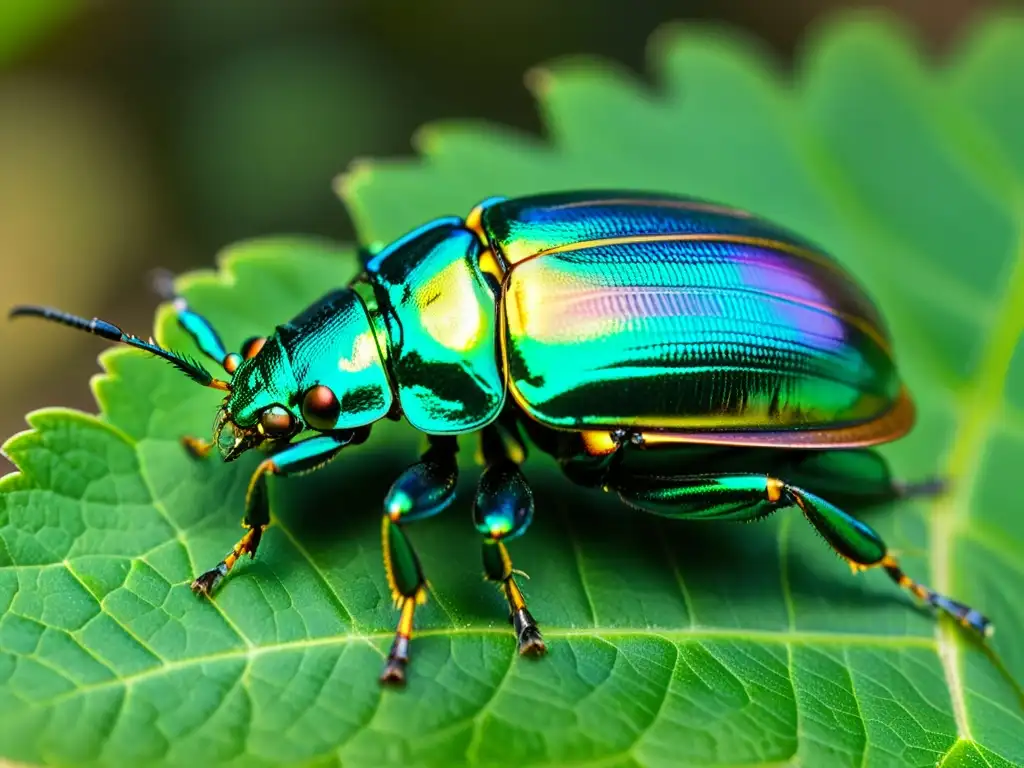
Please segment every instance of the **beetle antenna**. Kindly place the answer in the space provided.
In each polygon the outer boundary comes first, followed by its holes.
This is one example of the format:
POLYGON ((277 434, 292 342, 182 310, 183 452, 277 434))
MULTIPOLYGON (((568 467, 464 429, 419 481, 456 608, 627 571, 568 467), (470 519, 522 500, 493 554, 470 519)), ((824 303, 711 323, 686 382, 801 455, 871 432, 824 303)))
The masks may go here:
POLYGON ((230 390, 229 383, 215 379, 201 364, 191 358, 159 346, 151 338, 148 342, 136 336, 127 334, 118 327, 106 321, 96 318, 89 320, 51 308, 35 306, 17 306, 10 311, 9 317, 36 317, 75 328, 111 341, 139 349, 154 355, 168 362, 191 379, 204 386, 226 391, 230 390))

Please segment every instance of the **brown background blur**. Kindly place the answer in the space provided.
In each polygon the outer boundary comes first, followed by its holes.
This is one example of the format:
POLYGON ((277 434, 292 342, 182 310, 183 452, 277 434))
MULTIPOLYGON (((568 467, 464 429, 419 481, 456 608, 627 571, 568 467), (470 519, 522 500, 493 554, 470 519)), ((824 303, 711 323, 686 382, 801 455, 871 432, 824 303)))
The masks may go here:
MULTIPOLYGON (((176 271, 211 265, 216 250, 235 240, 270 233, 307 233, 349 239, 354 235, 346 213, 331 191, 330 180, 356 156, 408 154, 410 133, 429 120, 464 117, 485 118, 539 133, 539 119, 521 80, 524 70, 552 58, 579 52, 613 58, 643 74, 646 39, 657 26, 669 20, 715 20, 748 30, 788 60, 809 25, 840 8, 887 5, 917 29, 932 52, 940 53, 976 15, 998 2, 982 0, 892 0, 884 4, 831 0, 503 0, 0 0, 0 309, 18 302, 47 303, 88 316, 99 315, 142 335, 148 334, 156 301, 146 275, 160 264, 176 271)), ((95 410, 87 384, 103 342, 54 327, 0 322, 0 439, 22 429, 24 412, 49 404, 95 410)))

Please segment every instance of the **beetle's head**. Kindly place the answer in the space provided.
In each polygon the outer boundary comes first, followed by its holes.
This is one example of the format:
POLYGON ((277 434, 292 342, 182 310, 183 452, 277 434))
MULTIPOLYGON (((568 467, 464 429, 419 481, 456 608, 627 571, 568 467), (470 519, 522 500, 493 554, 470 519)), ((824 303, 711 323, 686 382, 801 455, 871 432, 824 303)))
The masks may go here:
POLYGON ((264 411, 253 426, 240 426, 232 416, 227 403, 218 410, 213 427, 213 440, 225 461, 229 462, 233 461, 249 450, 270 442, 285 441, 303 430, 302 426, 286 409, 276 406, 272 406, 264 411))
POLYGON ((228 394, 215 420, 213 439, 226 461, 232 461, 248 450, 266 444, 285 442, 305 431, 338 433, 368 426, 385 416, 393 406, 393 394, 366 310, 353 291, 345 289, 330 294, 294 320, 277 328, 254 355, 245 355, 232 374, 228 394))
POLYGON ((226 461, 233 461, 247 451, 268 443, 286 441, 306 429, 301 413, 295 406, 297 385, 290 362, 283 346, 276 335, 266 340, 257 353, 241 361, 233 372, 228 393, 215 418, 213 429, 213 441, 226 461))

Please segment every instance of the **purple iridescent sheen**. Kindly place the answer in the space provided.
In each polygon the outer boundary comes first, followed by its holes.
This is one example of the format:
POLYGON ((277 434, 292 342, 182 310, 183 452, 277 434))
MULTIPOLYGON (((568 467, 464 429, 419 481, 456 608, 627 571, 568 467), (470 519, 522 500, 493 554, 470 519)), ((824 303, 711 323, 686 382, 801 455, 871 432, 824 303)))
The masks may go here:
POLYGON ((542 423, 563 428, 638 427, 690 430, 794 430, 862 424, 891 411, 902 389, 878 312, 861 288, 836 261, 759 219, 665 199, 602 202, 596 194, 586 201, 557 204, 499 203, 485 210, 483 221, 492 245, 509 269, 504 302, 505 346, 510 391, 529 414, 542 423))

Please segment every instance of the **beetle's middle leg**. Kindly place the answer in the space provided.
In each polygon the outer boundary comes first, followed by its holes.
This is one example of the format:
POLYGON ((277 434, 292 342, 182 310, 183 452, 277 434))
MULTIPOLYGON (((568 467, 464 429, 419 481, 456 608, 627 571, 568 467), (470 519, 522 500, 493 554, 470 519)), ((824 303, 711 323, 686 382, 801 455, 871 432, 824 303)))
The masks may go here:
POLYGON ((749 520, 762 518, 781 508, 796 507, 826 541, 855 571, 875 567, 881 567, 897 585, 980 635, 989 635, 992 629, 989 620, 972 608, 914 581, 906 575, 879 535, 870 527, 815 494, 765 474, 746 473, 649 477, 619 476, 609 483, 627 503, 662 516, 689 519, 749 520))
POLYGON ((246 496, 245 513, 242 523, 245 533, 226 556, 213 568, 203 573, 192 582, 191 588, 194 593, 210 596, 240 557, 247 554, 254 558, 263 534, 270 521, 270 511, 267 479, 269 475, 287 475, 310 471, 325 464, 350 442, 350 438, 328 435, 322 435, 289 445, 260 464, 250 480, 246 496))
POLYGON ((474 523, 483 537, 483 562, 486 578, 500 586, 508 605, 509 617, 514 629, 520 654, 536 656, 545 653, 546 648, 536 622, 527 607, 525 599, 515 579, 515 573, 505 542, 523 534, 532 520, 534 512, 533 494, 518 465, 525 457, 525 449, 514 433, 503 426, 493 424, 485 429, 482 435, 482 450, 486 466, 479 481, 473 507, 474 523))
POLYGON ((405 669, 408 664, 415 606, 425 602, 428 587, 419 558, 405 532, 403 524, 430 517, 443 511, 454 500, 458 474, 456 437, 430 436, 430 448, 423 454, 420 461, 406 469, 396 480, 385 498, 382 532, 385 571, 393 599, 401 611, 395 637, 379 681, 390 684, 405 683, 405 669))

